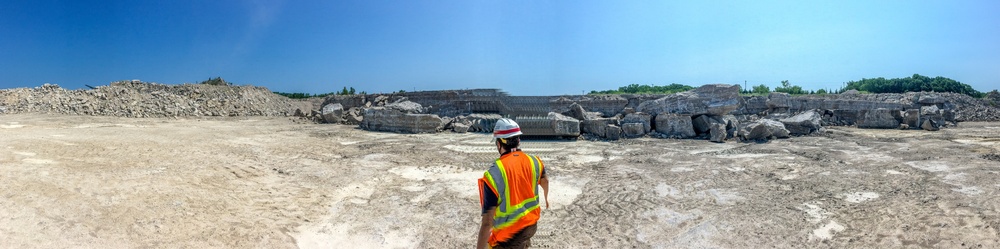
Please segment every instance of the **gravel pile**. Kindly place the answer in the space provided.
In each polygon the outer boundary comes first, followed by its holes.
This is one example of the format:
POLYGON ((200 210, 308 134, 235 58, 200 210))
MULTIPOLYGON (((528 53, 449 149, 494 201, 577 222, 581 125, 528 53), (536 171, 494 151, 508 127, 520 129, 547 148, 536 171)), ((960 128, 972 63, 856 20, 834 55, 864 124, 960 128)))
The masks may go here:
POLYGON ((88 90, 68 90, 52 84, 46 84, 41 87, 8 89, 0 90, 0 114, 33 113, 115 116, 124 117, 168 117, 191 116, 288 116, 298 107, 293 100, 273 93, 264 87, 246 86, 220 86, 200 84, 169 85, 132 81, 120 81, 88 90))

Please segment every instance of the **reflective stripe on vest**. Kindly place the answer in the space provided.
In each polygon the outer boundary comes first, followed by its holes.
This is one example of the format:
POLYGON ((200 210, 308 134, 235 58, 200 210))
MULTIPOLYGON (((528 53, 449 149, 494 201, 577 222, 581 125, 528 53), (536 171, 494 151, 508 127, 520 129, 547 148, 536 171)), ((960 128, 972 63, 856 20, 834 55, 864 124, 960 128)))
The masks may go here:
POLYGON ((485 177, 488 182, 497 192, 498 199, 500 199, 498 203, 498 211, 494 214, 493 230, 502 229, 511 225, 535 209, 539 208, 538 201, 538 182, 540 179, 540 164, 538 159, 533 156, 527 156, 533 165, 532 178, 534 197, 526 199, 519 203, 511 205, 510 200, 511 200, 509 191, 510 187, 507 182, 508 176, 501 160, 496 160, 495 165, 486 172, 485 177))

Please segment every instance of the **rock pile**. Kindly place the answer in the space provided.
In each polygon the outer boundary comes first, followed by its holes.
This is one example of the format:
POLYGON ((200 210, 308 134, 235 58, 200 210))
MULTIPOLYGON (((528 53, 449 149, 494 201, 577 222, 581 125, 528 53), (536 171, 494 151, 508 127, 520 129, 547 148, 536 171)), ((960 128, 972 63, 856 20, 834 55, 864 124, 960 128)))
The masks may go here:
POLYGON ((273 93, 264 87, 246 86, 220 86, 200 84, 169 85, 132 81, 121 81, 88 90, 68 90, 52 84, 47 84, 33 88, 0 89, 0 113, 8 114, 21 113, 41 113, 83 115, 94 115, 128 117, 171 117, 194 116, 286 116, 298 107, 295 102, 285 97, 273 93))

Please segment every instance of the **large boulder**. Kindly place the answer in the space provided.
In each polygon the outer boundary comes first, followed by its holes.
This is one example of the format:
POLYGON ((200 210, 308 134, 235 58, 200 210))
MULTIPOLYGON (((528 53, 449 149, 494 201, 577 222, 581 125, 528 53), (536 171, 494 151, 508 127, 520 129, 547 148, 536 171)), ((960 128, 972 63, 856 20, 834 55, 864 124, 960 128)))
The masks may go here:
POLYGON ((722 116, 722 120, 726 125, 726 129, 727 139, 736 137, 739 129, 740 123, 738 119, 733 115, 725 115, 727 116, 722 116))
POLYGON ((552 121, 552 127, 554 131, 555 135, 562 136, 579 136, 581 133, 581 128, 580 121, 576 119, 554 112, 550 112, 548 116, 552 121))
POLYGON ((619 120, 614 118, 600 118, 596 119, 590 119, 581 121, 581 133, 587 133, 592 134, 601 137, 606 137, 607 126, 612 124, 617 125, 619 124, 619 120))
POLYGON ((781 122, 768 119, 762 119, 757 121, 744 124, 741 128, 738 135, 744 140, 766 140, 772 138, 785 138, 789 137, 789 132, 781 122))
POLYGON ((607 125, 606 129, 606 134, 605 138, 609 139, 610 140, 617 140, 621 138, 622 136, 623 131, 621 127, 614 125, 607 125))
POLYGON ((713 142, 720 143, 725 142, 723 141, 727 138, 727 134, 726 125, 722 123, 712 123, 711 125, 710 132, 710 136, 709 140, 713 142))
POLYGON ((721 123, 725 124, 725 122, 721 116, 700 115, 693 118, 692 122, 694 130, 697 134, 702 134, 707 133, 711 130, 711 125, 715 123, 721 123))
POLYGON ((788 118, 780 119, 779 122, 781 122, 790 133, 790 135, 798 136, 811 134, 820 130, 821 126, 821 116, 816 110, 810 110, 788 118))
POLYGON ((885 109, 868 110, 861 119, 857 123, 858 128, 894 129, 900 128, 900 120, 902 118, 899 110, 885 109))
POLYGON ((413 114, 418 114, 424 112, 424 108, 418 103, 406 100, 385 105, 385 108, 399 111, 404 113, 413 114))
POLYGON ((939 130, 940 125, 934 121, 930 119, 925 119, 920 127, 921 128, 928 131, 935 131, 939 130))
POLYGON ((695 130, 694 130, 691 116, 686 114, 676 114, 664 113, 656 116, 655 123, 656 121, 656 131, 670 137, 688 138, 696 136, 695 130))
POLYGON ((652 117, 649 113, 635 112, 637 113, 627 114, 621 121, 624 129, 624 124, 631 123, 637 123, 642 124, 643 130, 643 134, 649 133, 652 129, 651 120, 652 122, 652 117))
POLYGON ((344 113, 343 105, 339 103, 332 103, 324 106, 321 110, 321 115, 325 123, 334 123, 334 124, 342 122, 342 116, 344 113))
POLYGON ((905 124, 907 127, 916 128, 920 126, 920 110, 918 109, 908 109, 903 112, 903 120, 902 124, 905 124))
POLYGON ((398 110, 378 107, 364 109, 364 118, 359 126, 363 129, 374 131, 383 131, 401 133, 433 133, 442 130, 445 124, 444 120, 437 115, 429 114, 414 114, 404 113, 398 110))
POLYGON ((641 123, 623 123, 621 127, 622 129, 623 134, 627 137, 639 137, 645 135, 646 133, 641 123))
POLYGON ((569 106, 569 110, 563 114, 570 117, 574 118, 578 120, 586 120, 587 118, 587 113, 585 109, 580 105, 579 104, 574 102, 574 103, 569 106))
POLYGON ((639 104, 636 110, 654 115, 658 115, 662 113, 670 113, 696 115, 708 114, 715 115, 725 115, 739 108, 742 99, 739 95, 739 85, 714 84, 710 84, 688 91, 669 95, 658 99, 646 101, 639 104))

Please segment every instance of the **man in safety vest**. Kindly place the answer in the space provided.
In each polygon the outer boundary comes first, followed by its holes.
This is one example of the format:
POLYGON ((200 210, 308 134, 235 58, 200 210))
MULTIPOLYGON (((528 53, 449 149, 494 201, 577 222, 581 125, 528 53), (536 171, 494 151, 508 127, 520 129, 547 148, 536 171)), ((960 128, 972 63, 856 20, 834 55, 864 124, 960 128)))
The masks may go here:
POLYGON ((500 156, 478 181, 482 210, 482 223, 478 235, 477 248, 487 248, 487 244, 493 248, 524 248, 530 246, 530 238, 536 233, 536 224, 540 216, 538 186, 542 187, 544 193, 546 208, 548 208, 548 181, 542 161, 537 157, 526 154, 519 149, 521 131, 517 123, 510 119, 502 118, 496 123, 493 135, 494 141, 500 156))

